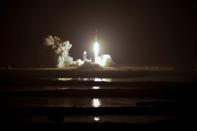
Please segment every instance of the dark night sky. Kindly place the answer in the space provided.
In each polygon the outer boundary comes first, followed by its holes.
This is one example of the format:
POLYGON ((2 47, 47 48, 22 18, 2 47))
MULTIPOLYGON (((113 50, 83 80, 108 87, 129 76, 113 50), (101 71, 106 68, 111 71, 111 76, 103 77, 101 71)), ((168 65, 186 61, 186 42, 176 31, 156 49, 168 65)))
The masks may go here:
POLYGON ((48 35, 56 35, 65 40, 69 40, 73 45, 70 53, 75 58, 81 58, 83 50, 87 50, 91 54, 91 44, 94 39, 95 30, 98 29, 98 38, 103 48, 103 52, 111 54, 116 64, 125 65, 171 65, 183 68, 185 67, 190 68, 196 66, 197 47, 196 40, 196 16, 195 12, 197 5, 193 2, 188 0, 184 1, 179 1, 165 0, 161 1, 157 0, 153 1, 145 0, 147 1, 138 0, 134 1, 130 0, 121 0, 117 1, 113 0, 109 1, 105 0, 72 0, 68 1, 64 0, 32 1, 26 0, 22 1, 18 0, 4 0, 1 4, 1 31, 0 66, 5 66, 10 65, 14 67, 51 67, 56 64, 56 60, 52 51, 43 45, 44 38, 48 35))

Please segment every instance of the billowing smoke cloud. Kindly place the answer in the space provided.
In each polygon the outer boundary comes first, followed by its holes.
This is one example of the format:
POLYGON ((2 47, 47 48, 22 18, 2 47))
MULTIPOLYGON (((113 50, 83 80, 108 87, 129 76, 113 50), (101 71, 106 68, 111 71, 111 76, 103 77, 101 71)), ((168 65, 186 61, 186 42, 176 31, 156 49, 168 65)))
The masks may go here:
POLYGON ((104 54, 101 58, 101 65, 104 66, 108 66, 106 67, 111 66, 112 66, 113 60, 112 62, 112 57, 108 54, 104 54))
POLYGON ((80 64, 81 60, 74 61, 72 57, 70 55, 69 57, 69 52, 72 46, 72 44, 68 41, 63 42, 59 37, 55 36, 47 36, 49 37, 45 38, 45 40, 44 44, 51 47, 58 56, 58 62, 57 67, 61 68, 62 67, 77 66, 75 65, 81 64, 81 62, 80 64))
POLYGON ((82 61, 81 59, 76 59, 78 60, 74 61, 73 57, 69 56, 69 52, 72 46, 72 44, 68 41, 62 41, 59 37, 55 36, 49 36, 45 38, 44 46, 45 45, 51 47, 57 55, 58 56, 57 67, 59 68, 66 67, 77 66, 84 65, 84 61, 87 65, 87 62, 91 64, 97 64, 103 67, 110 66, 112 65, 112 59, 110 55, 108 54, 104 54, 100 56, 97 57, 98 61, 97 63, 93 63, 92 61, 87 59, 87 60, 82 61))

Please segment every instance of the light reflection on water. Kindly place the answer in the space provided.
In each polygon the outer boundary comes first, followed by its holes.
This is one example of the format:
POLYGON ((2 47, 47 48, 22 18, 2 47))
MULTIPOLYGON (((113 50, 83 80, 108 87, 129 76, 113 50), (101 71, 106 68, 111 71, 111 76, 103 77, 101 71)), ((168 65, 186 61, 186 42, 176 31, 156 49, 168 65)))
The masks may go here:
POLYGON ((113 80, 110 78, 103 78, 101 79, 105 82, 111 82, 113 80))
POLYGON ((98 98, 93 98, 91 102, 91 105, 96 108, 101 106, 101 100, 98 98))
POLYGON ((97 82, 101 82, 103 80, 100 78, 94 78, 94 81, 97 82))
POLYGON ((186 79, 181 77, 173 76, 161 76, 157 75, 155 76, 143 76, 128 78, 98 78, 100 77, 92 78, 73 78, 65 77, 55 78, 55 80, 62 81, 88 81, 101 82, 110 82, 108 83, 113 82, 140 82, 142 81, 147 82, 145 81, 150 82, 148 81, 153 82, 151 81, 155 82, 160 81, 158 82, 165 81, 163 82, 169 81, 169 82, 173 81, 171 82, 182 81, 187 81, 191 79, 186 79))
POLYGON ((93 118, 95 122, 100 121, 100 117, 96 116, 93 118))
POLYGON ((110 82, 113 80, 110 78, 73 78, 59 77, 61 78, 56 78, 60 81, 69 81, 73 80, 82 81, 89 81, 102 82, 110 82))
POLYGON ((91 88, 96 90, 101 88, 98 86, 94 86, 91 88))
POLYGON ((110 78, 94 78, 94 81, 97 82, 111 82, 112 79, 110 78))
POLYGON ((73 80, 73 78, 58 78, 59 81, 68 81, 73 80))
POLYGON ((88 78, 82 78, 83 81, 88 81, 90 79, 88 78))

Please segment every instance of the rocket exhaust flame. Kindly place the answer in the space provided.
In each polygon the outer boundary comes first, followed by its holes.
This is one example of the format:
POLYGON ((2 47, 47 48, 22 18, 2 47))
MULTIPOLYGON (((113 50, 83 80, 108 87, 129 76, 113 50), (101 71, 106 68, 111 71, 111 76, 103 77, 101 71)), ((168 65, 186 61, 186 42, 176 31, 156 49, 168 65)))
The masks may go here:
POLYGON ((99 61, 99 59, 98 61, 99 49, 99 45, 97 41, 94 43, 93 52, 94 50, 94 58, 95 56, 94 61, 97 65, 99 61))

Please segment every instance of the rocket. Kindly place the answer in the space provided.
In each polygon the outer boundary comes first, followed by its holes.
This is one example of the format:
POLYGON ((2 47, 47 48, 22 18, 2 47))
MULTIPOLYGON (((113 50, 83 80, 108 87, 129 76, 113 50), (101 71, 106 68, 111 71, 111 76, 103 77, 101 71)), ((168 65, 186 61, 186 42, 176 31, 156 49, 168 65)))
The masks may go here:
POLYGON ((87 52, 85 50, 83 53, 83 61, 86 61, 87 59, 87 52))

